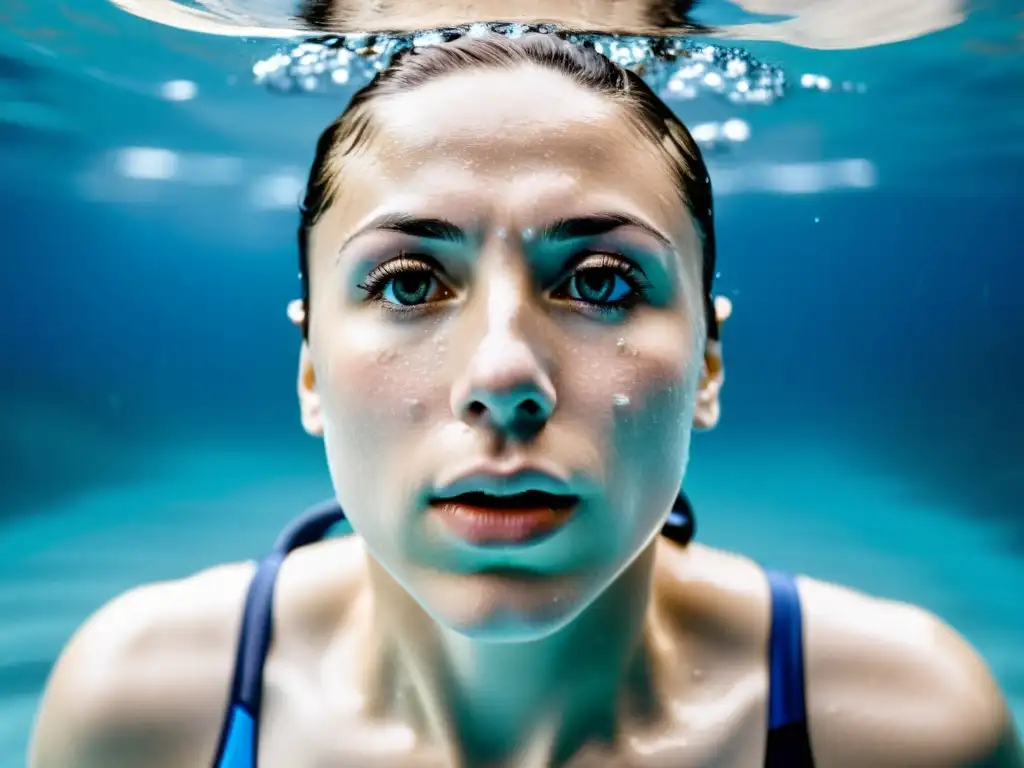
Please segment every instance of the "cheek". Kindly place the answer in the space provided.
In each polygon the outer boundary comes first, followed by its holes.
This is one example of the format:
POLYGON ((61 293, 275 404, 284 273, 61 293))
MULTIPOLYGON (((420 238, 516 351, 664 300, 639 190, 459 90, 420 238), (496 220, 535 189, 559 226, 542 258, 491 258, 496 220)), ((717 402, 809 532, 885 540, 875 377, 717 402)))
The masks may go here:
POLYGON ((358 319, 344 322, 344 328, 332 332, 322 347, 326 353, 318 357, 317 382, 327 417, 343 422, 346 430, 363 439, 368 428, 376 434, 417 421, 417 416, 425 415, 428 406, 436 400, 439 340, 425 338, 424 333, 412 333, 407 329, 390 328, 378 321, 364 322, 358 319))
POLYGON ((646 318, 644 322, 626 329, 600 354, 592 356, 579 372, 575 387, 581 410, 594 416, 602 414, 618 428, 627 428, 631 425, 638 429, 645 423, 671 425, 692 408, 693 388, 700 370, 696 370, 693 339, 688 326, 677 318, 646 318))
POLYGON ((347 318, 317 338, 313 350, 318 392, 322 400, 328 458, 341 502, 357 508, 363 506, 358 496, 364 487, 379 493, 382 486, 375 478, 401 476, 395 469, 408 460, 408 453, 418 441, 410 439, 417 430, 424 429, 436 409, 446 403, 437 373, 438 357, 436 345, 432 339, 412 338, 408 328, 388 328, 378 319, 362 322, 357 318, 347 318))
POLYGON ((578 384, 580 415, 600 433, 608 476, 617 487, 662 485, 662 481, 677 485, 686 462, 695 391, 699 370, 689 325, 676 317, 651 317, 626 329, 611 342, 609 351, 592 359, 586 379, 578 384))

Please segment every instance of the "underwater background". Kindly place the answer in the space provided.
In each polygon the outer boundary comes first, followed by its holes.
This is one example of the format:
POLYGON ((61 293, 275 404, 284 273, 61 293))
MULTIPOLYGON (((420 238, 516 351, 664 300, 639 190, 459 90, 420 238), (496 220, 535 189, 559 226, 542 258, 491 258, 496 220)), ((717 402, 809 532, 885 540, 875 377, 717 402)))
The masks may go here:
MULTIPOLYGON (((7 3, 0 20, 0 767, 22 765, 35 706, 52 662, 76 626, 109 597, 143 581, 179 577, 219 562, 260 556, 290 517, 331 492, 321 446, 302 432, 294 399, 299 335, 286 319, 285 304, 298 293, 295 235, 298 199, 316 138, 352 93, 274 95, 252 80, 252 64, 273 53, 282 41, 210 36, 154 24, 102 2, 60 3, 7 3)), ((697 515, 699 540, 781 567, 928 607, 961 631, 985 656, 1024 723, 1024 272, 1021 231, 1024 218, 1024 22, 1015 3, 991 2, 972 7, 963 23, 904 42, 849 50, 814 50, 777 42, 735 43, 787 73, 787 93, 772 104, 739 104, 707 95, 671 103, 704 143, 716 193, 721 293, 733 299, 734 313, 723 332, 727 371, 721 425, 695 437, 686 485, 697 515)))

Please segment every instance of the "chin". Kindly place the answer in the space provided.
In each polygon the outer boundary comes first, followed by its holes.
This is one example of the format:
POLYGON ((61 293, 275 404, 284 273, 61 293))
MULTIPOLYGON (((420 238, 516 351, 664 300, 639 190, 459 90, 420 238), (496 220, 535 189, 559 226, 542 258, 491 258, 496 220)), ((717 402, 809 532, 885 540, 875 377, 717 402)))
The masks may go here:
POLYGON ((485 616, 471 617, 462 617, 452 620, 446 620, 441 616, 435 617, 445 628, 474 642, 501 644, 519 644, 539 641, 557 633, 572 622, 583 611, 581 607, 573 611, 563 611, 553 614, 549 612, 542 615, 527 615, 504 612, 495 612, 485 616))
POLYGON ((502 574, 474 574, 445 578, 444 584, 432 585, 418 595, 417 600, 434 621, 449 630, 471 640, 498 643, 524 643, 540 640, 558 632, 578 617, 592 601, 586 598, 591 590, 584 590, 578 579, 566 577, 524 578, 502 574))

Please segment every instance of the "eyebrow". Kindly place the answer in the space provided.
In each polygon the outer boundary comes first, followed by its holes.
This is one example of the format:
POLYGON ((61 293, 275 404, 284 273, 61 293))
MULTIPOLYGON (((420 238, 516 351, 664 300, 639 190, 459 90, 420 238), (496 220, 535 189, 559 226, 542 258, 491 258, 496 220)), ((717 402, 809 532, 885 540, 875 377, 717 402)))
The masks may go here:
POLYGON ((439 218, 425 218, 412 216, 405 214, 387 214, 373 221, 366 229, 370 228, 394 232, 421 239, 432 239, 455 243, 463 242, 467 237, 463 230, 453 223, 447 220, 439 218))
POLYGON ((676 250, 670 240, 653 226, 638 218, 626 214, 616 213, 600 213, 584 216, 561 219, 546 225, 541 231, 541 239, 559 241, 598 237, 623 227, 634 227, 642 230, 656 239, 668 250, 676 250))
POLYGON ((362 236, 374 231, 389 231, 420 239, 436 240, 457 244, 463 243, 466 238, 465 232, 452 222, 439 218, 419 217, 401 213, 386 213, 376 217, 348 237, 336 252, 339 259, 350 243, 362 236))
MULTIPOLYGON (((667 250, 676 250, 670 240, 653 226, 636 217, 620 213, 599 213, 560 219, 549 223, 540 230, 540 240, 545 241, 566 241, 598 237, 623 227, 634 227, 642 230, 659 241, 667 250)), ((453 222, 440 218, 420 217, 399 213, 388 213, 375 218, 347 239, 339 251, 339 255, 351 241, 371 231, 389 231, 424 240, 435 240, 456 244, 464 243, 467 238, 466 232, 453 222)))

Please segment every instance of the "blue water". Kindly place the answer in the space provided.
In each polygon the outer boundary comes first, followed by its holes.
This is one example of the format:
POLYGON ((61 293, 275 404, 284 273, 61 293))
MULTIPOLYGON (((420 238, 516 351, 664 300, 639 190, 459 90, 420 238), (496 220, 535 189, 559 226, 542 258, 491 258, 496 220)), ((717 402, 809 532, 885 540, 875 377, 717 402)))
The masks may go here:
MULTIPOLYGON (((51 663, 76 626, 106 599, 140 582, 181 576, 211 564, 259 555, 290 516, 331 491, 319 444, 301 434, 293 395, 298 338, 283 311, 297 290, 294 239, 296 187, 320 129, 344 105, 344 98, 271 97, 249 81, 246 68, 275 45, 163 29, 92 0, 80 4, 14 3, 0 13, 0 366, 0 488, 0 767, 22 765, 31 717, 51 663)), ((794 87, 772 107, 741 107, 704 99, 677 106, 690 125, 739 118, 751 128, 749 141, 707 150, 717 189, 722 292, 733 298, 736 312, 724 330, 728 373, 721 426, 696 438, 687 485, 699 517, 700 539, 790 569, 927 606, 963 632, 986 657, 1024 723, 1024 313, 1020 235, 1024 206, 1024 51, 1012 5, 992 3, 964 24, 907 42, 855 51, 820 52, 764 42, 749 45, 758 56, 784 66, 794 87), (827 75, 836 86, 826 92, 799 86, 804 73, 827 75)))

